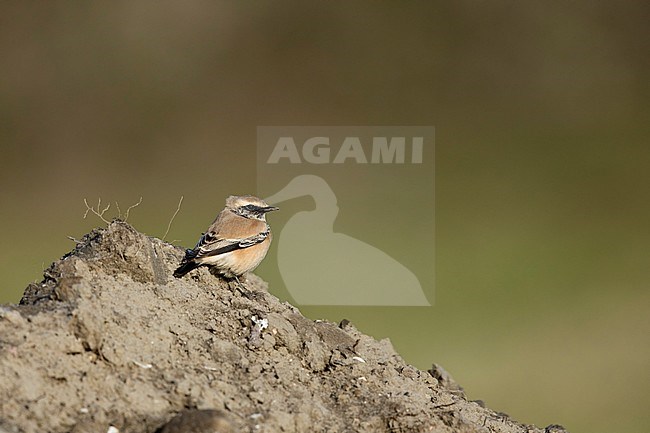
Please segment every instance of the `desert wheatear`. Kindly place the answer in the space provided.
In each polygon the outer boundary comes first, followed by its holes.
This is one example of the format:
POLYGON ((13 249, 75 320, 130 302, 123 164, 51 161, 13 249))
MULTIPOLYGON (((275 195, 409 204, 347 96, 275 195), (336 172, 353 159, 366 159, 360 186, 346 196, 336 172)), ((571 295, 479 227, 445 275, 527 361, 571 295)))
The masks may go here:
POLYGON ((210 266, 219 274, 230 279, 235 278, 239 282, 238 277, 256 268, 264 258, 269 248, 272 237, 270 227, 267 223, 265 216, 267 212, 277 210, 277 207, 270 206, 262 200, 254 196, 247 195, 243 196, 231 196, 227 198, 226 205, 208 229, 201 237, 194 248, 186 250, 186 254, 179 266, 174 272, 174 276, 179 278, 194 269, 202 265, 210 266))

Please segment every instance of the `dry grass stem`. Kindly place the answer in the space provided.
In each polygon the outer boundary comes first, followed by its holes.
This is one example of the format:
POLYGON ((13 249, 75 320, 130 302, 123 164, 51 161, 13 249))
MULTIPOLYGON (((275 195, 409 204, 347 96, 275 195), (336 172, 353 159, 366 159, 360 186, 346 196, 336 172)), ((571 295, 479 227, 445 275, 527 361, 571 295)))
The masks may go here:
POLYGON ((130 210, 140 205, 141 204, 143 199, 142 196, 141 196, 138 202, 130 206, 126 211, 124 220, 125 222, 128 221, 130 210))
POLYGON ((172 216, 168 224, 167 229, 165 233, 162 238, 163 242, 168 234, 174 219, 179 212, 181 207, 184 196, 181 196, 176 210, 172 216))

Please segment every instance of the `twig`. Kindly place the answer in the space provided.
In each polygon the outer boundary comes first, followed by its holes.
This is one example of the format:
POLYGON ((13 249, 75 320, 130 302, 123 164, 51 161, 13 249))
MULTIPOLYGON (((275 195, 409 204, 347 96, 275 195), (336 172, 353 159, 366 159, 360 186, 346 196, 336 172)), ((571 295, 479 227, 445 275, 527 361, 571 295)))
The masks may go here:
POLYGON ((130 210, 138 206, 142 203, 142 195, 139 200, 136 204, 130 206, 126 211, 124 221, 126 222, 128 219, 130 210))
MULTIPOLYGON (((105 209, 101 211, 101 215, 102 215, 110 208, 111 204, 109 203, 105 209)), ((101 198, 100 197, 98 204, 98 209, 97 207, 98 211, 100 208, 101 198)))
POLYGON ((121 210, 119 206, 119 204, 116 200, 115 204, 118 211, 118 219, 122 219, 121 218, 122 215, 121 210))
POLYGON ((91 206, 90 206, 85 198, 84 197, 84 202, 86 206, 86 211, 83 218, 86 219, 87 216, 89 211, 98 216, 101 220, 107 224, 110 224, 110 222, 104 218, 103 214, 104 215, 106 211, 110 208, 110 202, 109 204, 106 208, 100 211, 101 207, 101 198, 99 198, 97 207, 97 211, 91 206))
POLYGON ((167 229, 162 239, 164 241, 169 232, 170 229, 173 221, 180 210, 181 206, 184 196, 181 196, 176 210, 170 220, 168 224, 167 229))

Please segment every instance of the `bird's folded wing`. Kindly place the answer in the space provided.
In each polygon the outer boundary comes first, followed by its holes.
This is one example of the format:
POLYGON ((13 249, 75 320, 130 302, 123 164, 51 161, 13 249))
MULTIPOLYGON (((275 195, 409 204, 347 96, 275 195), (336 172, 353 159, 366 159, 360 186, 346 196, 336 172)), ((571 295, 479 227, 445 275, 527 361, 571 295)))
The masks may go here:
POLYGON ((196 253, 195 258, 214 256, 241 249, 245 249, 263 242, 269 236, 269 231, 265 231, 249 237, 241 239, 224 239, 216 237, 211 233, 206 233, 200 240, 194 250, 196 253))

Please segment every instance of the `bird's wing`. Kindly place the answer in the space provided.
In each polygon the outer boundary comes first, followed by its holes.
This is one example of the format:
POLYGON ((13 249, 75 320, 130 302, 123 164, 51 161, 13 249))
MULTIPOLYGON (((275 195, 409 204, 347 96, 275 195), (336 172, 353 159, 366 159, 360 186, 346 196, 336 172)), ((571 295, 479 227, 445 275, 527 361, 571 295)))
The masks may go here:
POLYGON ((261 221, 248 219, 236 215, 229 211, 222 211, 206 233, 202 235, 194 249, 187 251, 187 259, 199 259, 203 257, 215 256, 240 249, 248 248, 262 242, 269 236, 270 232, 268 225, 261 221))
POLYGON ((194 250, 194 258, 198 259, 198 258, 214 256, 240 249, 248 248, 264 241, 268 236, 270 232, 266 231, 249 237, 241 239, 225 239, 216 237, 214 233, 209 232, 203 235, 194 250))

